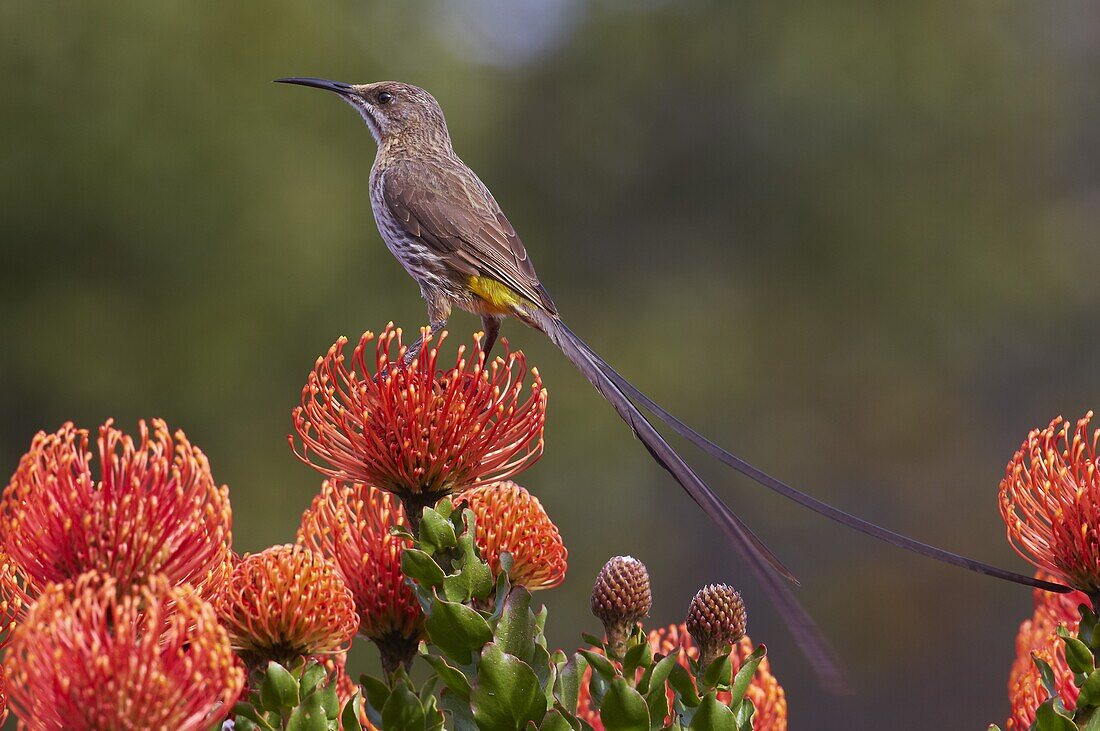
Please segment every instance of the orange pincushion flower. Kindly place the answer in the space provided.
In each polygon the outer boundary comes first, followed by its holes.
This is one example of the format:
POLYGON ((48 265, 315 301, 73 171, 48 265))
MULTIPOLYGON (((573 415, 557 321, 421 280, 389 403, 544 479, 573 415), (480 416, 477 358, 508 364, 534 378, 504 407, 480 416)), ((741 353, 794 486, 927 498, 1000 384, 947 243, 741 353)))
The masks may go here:
MULTIPOLYGON (((1007 731, 1026 731, 1034 721, 1036 708, 1048 699, 1048 695, 1032 658, 1032 652, 1049 664, 1053 671, 1059 696, 1068 708, 1074 708, 1079 692, 1072 672, 1066 663, 1064 642, 1057 634, 1058 627, 1063 624, 1071 634, 1077 631, 1080 619, 1078 608, 1081 604, 1091 606, 1088 597, 1080 592, 1059 594, 1036 589, 1034 593, 1034 615, 1021 623, 1016 640, 1016 656, 1009 675, 1008 686, 1011 715, 1006 724, 1007 731)), ((1040 571, 1036 578, 1053 581, 1053 576, 1040 571)))
POLYGON ((410 544, 408 539, 390 534, 390 528, 403 522, 403 510, 397 497, 376 488, 326 480, 320 493, 303 515, 298 534, 298 542, 320 552, 334 563, 352 594, 360 618, 359 633, 378 644, 385 655, 388 650, 399 654, 414 653, 423 629, 424 615, 401 570, 400 557, 402 549, 410 544))
MULTIPOLYGON (((787 704, 784 691, 771 671, 769 659, 765 657, 758 667, 744 696, 754 704, 753 727, 754 731, 785 731, 787 727, 787 704)), ((659 628, 648 633, 649 644, 654 653, 665 655, 680 650, 678 662, 688 669, 688 658, 698 659, 698 650, 684 624, 659 628)), ((591 708, 588 687, 591 671, 589 667, 581 685, 578 700, 578 717, 587 722, 597 731, 603 731, 604 727, 597 711, 591 708)), ((745 659, 755 648, 750 638, 746 636, 731 648, 730 659, 735 673, 745 659)), ((719 701, 728 702, 730 698, 729 692, 720 692, 717 696, 719 701)), ((668 695, 671 708, 673 695, 670 688, 668 695)))
POLYGON ((1071 585, 1087 593, 1100 592, 1100 457, 1097 453, 1098 430, 1088 433, 1091 411, 1072 428, 1058 416, 1045 430, 1033 430, 1009 463, 1000 486, 1000 509, 1006 524, 1009 542, 1020 555, 1039 568, 1064 578, 1071 585))
POLYGON ((477 487, 463 492, 458 499, 469 500, 469 506, 476 516, 475 543, 495 574, 500 572, 500 555, 505 552, 511 554, 514 563, 510 575, 511 581, 532 591, 556 587, 564 581, 567 565, 567 553, 558 530, 544 510, 539 500, 522 487, 510 481, 506 481, 477 487))
POLYGON ((64 583, 48 585, 15 632, 5 663, 11 703, 25 727, 31 731, 164 730, 201 731, 224 718, 244 687, 244 672, 232 652, 226 631, 219 625, 215 609, 187 585, 173 586, 161 575, 139 585, 125 586, 112 578, 91 572, 64 583))
POLYGON ((297 457, 329 477, 376 486, 394 493, 417 511, 450 493, 484 481, 502 480, 519 472, 541 455, 546 393, 536 369, 530 369, 533 381, 529 389, 523 384, 528 371, 524 354, 508 352, 488 363, 476 339, 469 354, 460 346, 456 365, 445 370, 438 365, 439 349, 446 335, 442 333, 437 344, 427 341, 415 360, 404 367, 401 331, 389 324, 372 349, 373 333, 365 333, 354 349, 349 367, 344 354, 345 338, 340 338, 316 364, 302 393, 302 405, 294 411, 294 425, 301 442, 300 452, 291 439, 297 457))
POLYGON ((262 663, 273 660, 285 663, 299 656, 346 652, 359 624, 352 595, 336 568, 321 554, 299 545, 273 546, 255 555, 247 555, 236 564, 221 596, 218 607, 223 624, 227 627, 233 647, 250 661, 262 663))
POLYGON ((3 667, 0 665, 0 727, 7 720, 8 714, 5 676, 3 671, 3 667))
POLYGON ((141 583, 154 574, 164 575, 171 584, 189 583, 205 597, 215 596, 225 578, 231 561, 231 514, 227 488, 215 485, 204 453, 191 445, 181 430, 172 435, 163 420, 152 420, 152 433, 144 421, 140 422, 138 443, 112 426, 110 419, 98 432, 98 465, 93 476, 93 455, 89 450, 89 432, 67 423, 56 434, 37 433, 0 500, 0 533, 3 552, 14 565, 0 571, 0 598, 26 607, 47 582, 64 582, 92 569, 115 579, 121 584, 141 583))

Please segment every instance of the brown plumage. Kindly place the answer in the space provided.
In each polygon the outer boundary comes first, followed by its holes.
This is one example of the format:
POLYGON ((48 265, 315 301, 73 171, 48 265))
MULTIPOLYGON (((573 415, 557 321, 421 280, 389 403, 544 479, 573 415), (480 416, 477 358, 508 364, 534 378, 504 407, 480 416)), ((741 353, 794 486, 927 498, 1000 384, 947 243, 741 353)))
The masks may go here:
POLYGON ((521 239, 485 185, 454 152, 443 113, 433 96, 414 85, 391 81, 354 85, 314 78, 287 78, 278 81, 334 91, 361 114, 379 146, 370 178, 370 197, 377 225, 385 244, 420 286, 432 330, 442 330, 455 306, 483 317, 486 351, 493 346, 502 318, 511 314, 546 334, 617 411, 657 462, 669 472, 718 525, 741 554, 799 640, 800 645, 827 686, 837 690, 844 688, 841 670, 810 617, 800 605, 783 579, 796 580, 776 557, 691 469, 630 400, 634 399, 700 448, 770 489, 843 524, 922 555, 1010 581, 1061 592, 1065 587, 1009 572, 916 541, 845 513, 792 488, 739 459, 688 427, 627 382, 562 322, 557 307, 541 283, 521 239))

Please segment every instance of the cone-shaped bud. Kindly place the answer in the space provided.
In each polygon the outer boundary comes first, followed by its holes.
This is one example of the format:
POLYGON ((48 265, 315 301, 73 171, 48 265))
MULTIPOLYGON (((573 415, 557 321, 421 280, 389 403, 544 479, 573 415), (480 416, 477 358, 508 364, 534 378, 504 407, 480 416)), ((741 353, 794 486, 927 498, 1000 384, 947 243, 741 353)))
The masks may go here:
POLYGON ((603 624, 607 633, 609 653, 616 659, 621 659, 627 638, 637 622, 648 615, 652 605, 651 585, 647 569, 641 561, 629 556, 617 556, 610 559, 600 571, 594 584, 591 599, 591 611, 603 624))
POLYGON ((685 622, 686 628, 700 648, 700 662, 705 667, 731 645, 736 644, 746 634, 747 615, 744 603, 738 591, 726 584, 711 584, 700 589, 692 599, 685 622))

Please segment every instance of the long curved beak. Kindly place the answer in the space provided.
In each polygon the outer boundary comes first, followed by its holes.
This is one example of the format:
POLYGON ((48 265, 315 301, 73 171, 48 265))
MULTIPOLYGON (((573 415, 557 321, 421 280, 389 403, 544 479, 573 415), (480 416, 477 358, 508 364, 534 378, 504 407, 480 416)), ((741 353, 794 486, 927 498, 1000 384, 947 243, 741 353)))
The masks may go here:
POLYGON ((354 93, 354 87, 350 84, 320 78, 306 77, 290 77, 273 80, 277 83, 282 83, 300 85, 322 89, 338 93, 344 95, 354 93))

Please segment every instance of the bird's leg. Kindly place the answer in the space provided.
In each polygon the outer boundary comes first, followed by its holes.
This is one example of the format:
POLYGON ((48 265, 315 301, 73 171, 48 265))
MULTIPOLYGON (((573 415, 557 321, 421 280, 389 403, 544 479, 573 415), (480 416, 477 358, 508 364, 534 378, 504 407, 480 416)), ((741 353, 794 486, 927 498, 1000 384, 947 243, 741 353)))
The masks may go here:
MULTIPOLYGON (((451 310, 451 305, 447 300, 422 287, 422 292, 427 303, 430 332, 436 336, 445 329, 451 310)), ((406 351, 402 364, 405 368, 416 359, 423 345, 424 339, 423 333, 406 351)))
MULTIPOLYGON (((417 357, 424 344, 424 335, 422 334, 412 345, 407 348, 402 363, 402 367, 408 367, 417 357)), ((447 319, 433 319, 430 323, 430 332, 435 335, 441 332, 445 329, 447 323, 447 319)))
POLYGON ((498 336, 502 320, 499 316, 487 315, 482 315, 482 321, 484 333, 481 343, 481 348, 487 362, 492 348, 496 341, 498 336))

